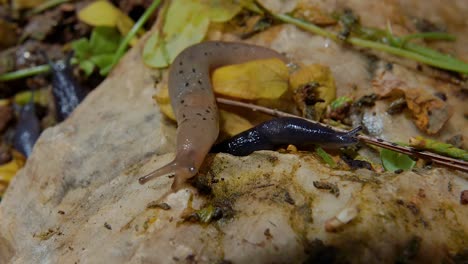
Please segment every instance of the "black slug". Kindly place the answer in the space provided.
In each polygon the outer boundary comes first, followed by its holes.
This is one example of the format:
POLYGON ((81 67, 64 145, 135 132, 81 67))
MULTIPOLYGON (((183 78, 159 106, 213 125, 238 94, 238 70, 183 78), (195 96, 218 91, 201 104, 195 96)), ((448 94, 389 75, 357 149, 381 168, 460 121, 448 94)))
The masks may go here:
POLYGON ((356 135, 362 128, 360 126, 348 132, 342 132, 336 131, 328 127, 299 118, 289 117, 283 117, 270 120, 260 124, 214 146, 211 151, 215 153, 221 152, 239 156, 244 156, 258 150, 273 150, 279 146, 287 144, 292 144, 298 146, 320 145, 329 148, 338 148, 355 144, 358 142, 356 135))
POLYGON ((41 132, 40 123, 36 115, 35 108, 33 100, 22 107, 20 111, 16 128, 13 140, 13 144, 14 148, 24 155, 25 157, 29 157, 32 151, 33 147, 39 136, 41 132))
POLYGON ((72 52, 67 55, 66 61, 59 61, 54 63, 49 60, 44 54, 48 62, 51 67, 52 73, 52 90, 54 98, 56 109, 56 116, 58 121, 62 121, 66 119, 86 96, 85 90, 77 84, 77 83, 74 79, 70 65, 70 61, 73 54, 72 52))

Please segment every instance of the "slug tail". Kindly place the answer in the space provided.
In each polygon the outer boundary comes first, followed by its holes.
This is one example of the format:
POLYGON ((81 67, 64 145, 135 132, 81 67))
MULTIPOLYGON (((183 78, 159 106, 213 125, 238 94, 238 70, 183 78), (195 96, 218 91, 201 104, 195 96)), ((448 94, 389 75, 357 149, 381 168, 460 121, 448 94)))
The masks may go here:
POLYGON ((66 56, 65 60, 65 64, 68 68, 71 64, 71 61, 75 53, 74 50, 71 50, 71 52, 70 50, 66 56))
POLYGON ((45 51, 46 50, 39 50, 39 54, 44 58, 49 65, 50 67, 54 68, 54 64, 50 59, 45 51))
POLYGON ((175 173, 176 164, 177 164, 175 159, 174 161, 173 161, 162 167, 139 178, 139 180, 138 180, 140 184, 144 184, 150 180, 154 178, 155 178, 175 173))

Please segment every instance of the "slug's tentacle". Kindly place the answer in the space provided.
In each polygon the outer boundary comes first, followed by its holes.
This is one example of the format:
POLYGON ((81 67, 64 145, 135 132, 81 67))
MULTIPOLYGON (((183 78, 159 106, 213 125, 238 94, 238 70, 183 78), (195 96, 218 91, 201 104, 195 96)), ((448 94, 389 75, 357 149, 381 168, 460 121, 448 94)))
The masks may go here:
POLYGON ((319 145, 329 148, 338 148, 355 144, 358 142, 356 135, 362 128, 360 126, 350 131, 346 132, 335 131, 329 127, 307 121, 301 118, 285 117, 269 120, 239 134, 216 145, 212 148, 212 152, 223 152, 238 156, 244 156, 259 150, 272 150, 282 145, 289 144, 293 144, 298 146, 319 145))
POLYGON ((348 132, 347 131, 347 136, 352 137, 356 136, 363 128, 362 126, 359 126, 353 129, 348 132))
POLYGON ((171 104, 176 116, 178 126, 176 142, 177 142, 176 159, 168 165, 141 178, 139 183, 144 183, 150 179, 172 173, 176 176, 172 188, 175 191, 183 182, 197 174, 198 170, 219 134, 219 122, 218 111, 210 79, 210 71, 214 68, 225 65, 241 63, 256 59, 278 58, 286 62, 285 57, 273 50, 263 47, 248 44, 213 41, 194 45, 184 50, 177 56, 171 66, 169 73, 169 95, 171 99, 171 104))
POLYGON ((182 186, 186 179, 188 179, 198 172, 196 167, 192 164, 190 164, 190 160, 186 159, 185 155, 178 155, 174 160, 160 168, 146 175, 139 178, 139 183, 143 184, 155 177, 167 175, 176 175, 179 177, 175 177, 172 187, 173 190, 178 190, 182 186))

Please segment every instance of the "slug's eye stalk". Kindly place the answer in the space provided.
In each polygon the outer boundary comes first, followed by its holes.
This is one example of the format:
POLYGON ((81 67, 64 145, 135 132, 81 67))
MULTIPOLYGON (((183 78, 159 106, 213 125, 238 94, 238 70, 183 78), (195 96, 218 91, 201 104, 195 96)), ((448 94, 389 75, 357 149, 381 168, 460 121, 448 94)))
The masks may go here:
POLYGON ((41 55, 47 62, 53 70, 58 71, 64 71, 68 70, 72 59, 74 55, 74 51, 72 51, 68 52, 64 60, 60 60, 56 62, 51 61, 47 54, 44 50, 40 50, 39 52, 41 55))
POLYGON ((357 135, 363 128, 362 126, 358 126, 345 134, 342 136, 341 137, 342 142, 344 143, 343 146, 353 145, 354 144, 358 143, 359 139, 358 140, 357 135))
POLYGON ((355 128, 348 132, 348 136, 354 136, 354 137, 356 136, 358 132, 359 132, 364 128, 361 126, 359 126, 355 128))
POLYGON ((171 188, 174 192, 180 189, 188 179, 193 177, 198 173, 198 169, 190 163, 185 162, 176 157, 173 161, 157 170, 139 178, 139 183, 144 184, 150 180, 159 177, 169 175, 174 175, 174 181, 171 188))

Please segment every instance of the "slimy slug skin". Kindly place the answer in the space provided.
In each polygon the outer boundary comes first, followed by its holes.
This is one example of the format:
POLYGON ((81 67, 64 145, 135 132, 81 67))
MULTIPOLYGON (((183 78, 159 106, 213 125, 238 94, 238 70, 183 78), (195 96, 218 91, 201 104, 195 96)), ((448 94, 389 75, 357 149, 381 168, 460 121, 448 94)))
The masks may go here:
POLYGON ((168 164, 140 178, 139 182, 143 184, 153 178, 171 174, 175 175, 171 190, 176 191, 184 184, 186 180, 196 175, 200 167, 219 134, 219 121, 218 110, 210 79, 210 72, 217 67, 232 64, 237 64, 259 59, 278 58, 286 62, 286 58, 274 50, 259 46, 249 44, 217 41, 208 41, 188 47, 177 56, 171 66, 169 74, 169 94, 178 125, 176 142, 177 146, 175 159, 168 164))
POLYGON ((308 121, 301 118, 287 117, 283 117, 269 120, 239 134, 216 145, 212 148, 212 152, 220 152, 227 153, 238 156, 245 156, 250 154, 255 151, 262 150, 273 150, 282 145, 291 144, 298 146, 302 146, 319 145, 328 148, 338 148, 356 144, 358 141, 356 134, 363 128, 359 127, 347 132, 341 132, 320 124, 308 121))

